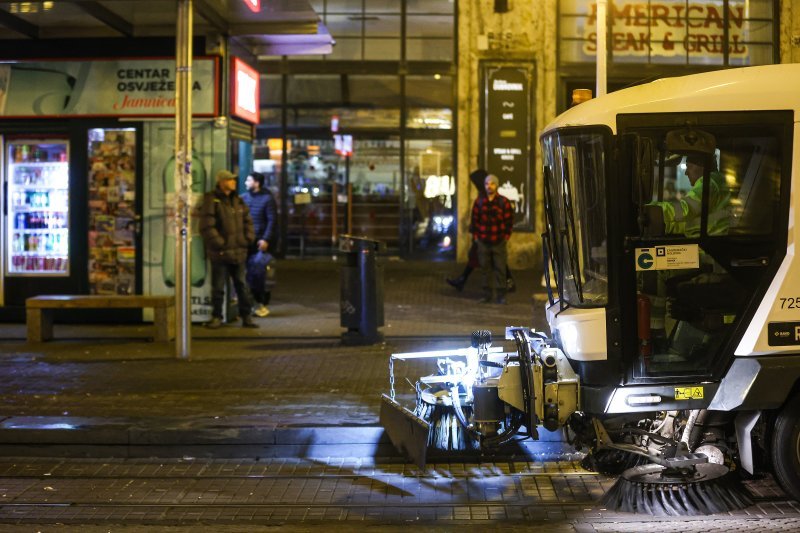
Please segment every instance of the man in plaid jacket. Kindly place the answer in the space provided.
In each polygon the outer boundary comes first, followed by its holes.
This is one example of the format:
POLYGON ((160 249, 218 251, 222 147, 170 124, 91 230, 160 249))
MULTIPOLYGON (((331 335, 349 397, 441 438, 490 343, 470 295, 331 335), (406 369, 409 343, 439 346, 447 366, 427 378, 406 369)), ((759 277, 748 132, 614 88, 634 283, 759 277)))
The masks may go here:
POLYGON ((477 249, 479 264, 484 276, 484 284, 485 296, 481 299, 481 303, 490 303, 505 304, 506 282, 507 249, 506 244, 512 234, 513 220, 513 208, 510 201, 497 193, 499 181, 495 175, 489 174, 484 181, 486 196, 479 196, 473 204, 470 230, 477 245, 477 249))

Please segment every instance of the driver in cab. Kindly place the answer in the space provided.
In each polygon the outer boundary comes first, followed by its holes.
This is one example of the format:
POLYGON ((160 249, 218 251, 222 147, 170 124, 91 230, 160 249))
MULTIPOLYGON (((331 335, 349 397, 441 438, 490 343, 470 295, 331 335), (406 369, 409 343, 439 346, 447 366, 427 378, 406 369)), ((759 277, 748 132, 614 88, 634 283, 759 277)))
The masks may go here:
MULTIPOLYGON (((666 234, 681 234, 687 237, 696 237, 700 236, 700 231, 704 175, 704 165, 708 162, 713 162, 714 158, 701 155, 687 155, 685 159, 685 174, 691 186, 690 190, 683 195, 667 201, 655 202, 654 205, 659 205, 663 212, 666 234)), ((709 192, 707 234, 713 236, 727 234, 730 222, 730 192, 725 184, 724 176, 718 171, 715 164, 709 171, 709 192)))

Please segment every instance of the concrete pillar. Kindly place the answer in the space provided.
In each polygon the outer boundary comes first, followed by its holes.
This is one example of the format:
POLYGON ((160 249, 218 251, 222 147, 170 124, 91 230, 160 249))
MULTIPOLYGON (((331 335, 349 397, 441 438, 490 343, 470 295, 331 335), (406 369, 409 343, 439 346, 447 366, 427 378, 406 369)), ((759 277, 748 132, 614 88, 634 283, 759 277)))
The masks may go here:
POLYGON ((780 35, 780 63, 800 63, 800 0, 780 0, 781 9, 780 18, 781 22, 780 35))

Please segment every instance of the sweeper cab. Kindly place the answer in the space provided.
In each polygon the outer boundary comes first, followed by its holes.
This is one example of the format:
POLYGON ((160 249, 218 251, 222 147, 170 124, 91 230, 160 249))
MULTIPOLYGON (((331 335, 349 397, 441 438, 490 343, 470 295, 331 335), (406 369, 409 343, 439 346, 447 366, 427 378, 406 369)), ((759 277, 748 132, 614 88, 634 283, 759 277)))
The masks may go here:
POLYGON ((654 514, 705 514, 749 505, 749 498, 737 482, 745 474, 768 469, 790 496, 800 500, 800 262, 795 257, 800 200, 800 64, 733 69, 664 80, 626 89, 580 104, 555 119, 540 135, 546 231, 542 241, 550 289, 546 311, 550 334, 509 326, 504 335, 516 348, 509 352, 492 345, 490 332, 474 332, 470 347, 449 351, 391 355, 390 374, 397 361, 428 358, 435 362, 435 372, 416 380, 412 407, 403 406, 393 384, 383 400, 381 419, 393 443, 423 467, 428 448, 493 450, 522 436, 537 439, 539 428, 564 429, 571 443, 587 452, 586 465, 606 474, 622 474, 604 501, 611 508, 654 514))

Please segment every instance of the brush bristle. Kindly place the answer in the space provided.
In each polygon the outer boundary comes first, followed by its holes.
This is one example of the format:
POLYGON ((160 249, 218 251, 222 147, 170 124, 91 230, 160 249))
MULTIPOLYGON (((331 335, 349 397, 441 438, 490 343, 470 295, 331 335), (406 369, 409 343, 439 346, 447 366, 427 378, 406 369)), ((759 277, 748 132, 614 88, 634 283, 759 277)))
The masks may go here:
POLYGON ((744 508, 754 503, 733 474, 729 472, 719 477, 710 476, 706 477, 701 476, 692 480, 675 480, 675 482, 649 482, 645 480, 637 480, 635 475, 629 474, 643 471, 658 472, 658 465, 649 465, 631 469, 625 472, 605 495, 601 501, 608 509, 612 510, 656 516, 672 516, 705 515, 731 511, 744 508))
MULTIPOLYGON (((458 421, 452 407, 441 405, 437 405, 428 413, 429 417, 425 419, 431 424, 431 430, 429 440, 429 446, 436 449, 445 451, 454 450, 460 451, 465 450, 475 450, 480 448, 479 443, 469 435, 465 429, 458 421)), ((470 407, 463 410, 466 417, 470 416, 470 407)))

